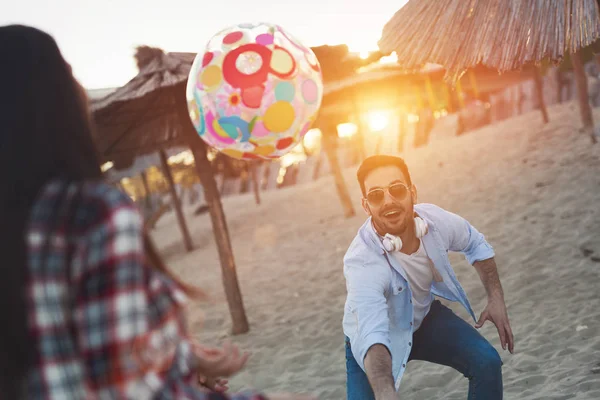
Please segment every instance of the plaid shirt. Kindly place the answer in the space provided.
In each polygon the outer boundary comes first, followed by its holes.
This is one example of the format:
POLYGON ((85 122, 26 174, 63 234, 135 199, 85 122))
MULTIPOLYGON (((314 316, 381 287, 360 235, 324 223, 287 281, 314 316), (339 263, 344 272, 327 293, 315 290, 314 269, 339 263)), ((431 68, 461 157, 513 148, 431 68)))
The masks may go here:
MULTIPOLYGON (((224 394, 202 392, 195 384, 194 355, 184 322, 183 309, 186 298, 173 282, 145 264, 143 241, 143 221, 138 211, 128 197, 116 189, 102 183, 70 184, 54 182, 46 187, 31 212, 27 241, 29 272, 27 289, 30 331, 35 349, 35 359, 26 383, 26 398, 63 400, 78 399, 228 399, 224 394)), ((250 394, 232 395, 235 400, 261 400, 263 396, 250 394)))

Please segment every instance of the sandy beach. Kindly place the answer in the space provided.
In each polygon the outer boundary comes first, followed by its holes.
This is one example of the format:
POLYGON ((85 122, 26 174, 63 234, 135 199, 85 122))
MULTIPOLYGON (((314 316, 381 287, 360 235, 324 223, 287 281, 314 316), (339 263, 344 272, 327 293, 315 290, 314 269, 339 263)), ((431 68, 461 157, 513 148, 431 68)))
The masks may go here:
MULTIPOLYGON (((539 112, 528 113, 458 137, 437 138, 426 147, 403 154, 418 188, 420 202, 431 202, 464 216, 484 234, 494 247, 516 342, 514 355, 502 351, 495 327, 488 322, 482 331, 503 356, 505 399, 600 399, 600 144, 592 147, 589 137, 579 132, 580 120, 578 106, 573 102, 550 107, 550 123, 543 126, 539 112)), ((365 216, 360 205, 360 193, 354 167, 343 171, 356 206, 356 217, 344 219, 331 175, 305 185, 262 193, 262 204, 257 207, 251 194, 223 199, 235 255, 238 276, 251 329, 250 333, 230 338, 253 354, 246 368, 232 379, 232 391, 254 387, 265 391, 310 392, 322 399, 345 400, 345 362, 341 322, 346 292, 341 259, 365 216)), ((213 304, 192 304, 189 310, 192 331, 205 343, 217 344, 229 337, 230 320, 222 285, 219 261, 208 215, 193 216, 192 209, 185 210, 197 251, 185 253, 173 212, 162 218, 152 234, 171 267, 187 280, 204 288, 212 296, 213 304)), ((400 399, 466 399, 468 381, 453 369, 412 361, 402 382, 400 399)), ((487 298, 476 271, 457 253, 450 258, 477 314, 482 311, 487 298)), ((454 303, 451 308, 467 320, 467 313, 454 303)), ((600 123, 600 108, 595 113, 596 123, 600 123)))

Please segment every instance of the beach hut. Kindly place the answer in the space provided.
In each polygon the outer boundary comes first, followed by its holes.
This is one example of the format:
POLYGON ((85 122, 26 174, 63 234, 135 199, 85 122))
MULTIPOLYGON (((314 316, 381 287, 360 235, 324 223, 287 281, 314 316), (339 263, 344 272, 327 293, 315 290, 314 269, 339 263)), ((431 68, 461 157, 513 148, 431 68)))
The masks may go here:
POLYGON ((579 95, 579 103, 584 129, 590 132, 593 142, 596 142, 591 111, 587 96, 587 82, 578 50, 590 45, 600 37, 600 7, 597 0, 534 0, 528 1, 506 0, 410 0, 391 19, 385 26, 379 44, 380 50, 385 53, 395 52, 400 66, 407 69, 416 69, 428 63, 437 63, 446 69, 445 79, 454 84, 468 69, 481 65, 503 72, 520 68, 526 65, 538 64, 545 60, 560 62, 566 55, 571 54, 579 95))
MULTIPOLYGON (((239 287, 232 249, 222 205, 210 162, 207 156, 207 147, 197 135, 188 115, 185 91, 188 74, 195 55, 190 53, 165 53, 159 49, 143 46, 138 48, 136 55, 139 73, 125 85, 102 98, 92 102, 93 117, 96 125, 97 142, 104 161, 112 161, 117 166, 130 165, 137 156, 158 152, 165 171, 167 170, 165 149, 177 146, 189 147, 194 156, 196 169, 204 189, 205 198, 210 211, 212 225, 221 265, 226 295, 233 324, 232 329, 234 334, 247 332, 249 328, 239 287)), ((172 180, 167 175, 174 198, 174 206, 185 237, 191 247, 191 242, 172 180)))

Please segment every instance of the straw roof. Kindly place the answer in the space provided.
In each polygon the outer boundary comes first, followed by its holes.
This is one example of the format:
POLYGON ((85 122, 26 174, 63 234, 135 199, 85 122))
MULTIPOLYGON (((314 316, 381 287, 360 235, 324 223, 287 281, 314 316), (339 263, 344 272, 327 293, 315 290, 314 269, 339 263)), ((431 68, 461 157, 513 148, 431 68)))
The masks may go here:
POLYGON ((189 53, 165 53, 161 50, 144 46, 137 49, 136 58, 140 72, 125 85, 115 90, 101 99, 92 99, 91 106, 96 127, 97 141, 104 160, 112 160, 120 164, 129 165, 135 157, 169 147, 185 145, 177 112, 176 97, 185 95, 185 85, 195 54, 189 53))
MULTIPOLYGON (((430 88, 436 99, 443 100, 447 94, 447 86, 444 80, 445 69, 436 65, 429 65, 419 71, 410 72, 396 64, 385 64, 375 63, 360 70, 352 76, 325 84, 323 101, 320 114, 325 117, 342 115, 347 116, 356 112, 356 106, 367 108, 385 108, 396 107, 402 104, 418 107, 419 102, 428 98, 427 79, 431 84, 430 88)), ((503 91, 507 87, 532 78, 532 70, 512 71, 499 75, 497 71, 483 66, 477 66, 471 70, 473 76, 463 76, 460 80, 462 90, 472 95, 478 94, 484 96, 503 91)))
POLYGON ((446 80, 455 83, 466 70, 479 64, 496 69, 502 72, 519 68, 527 63, 536 63, 546 59, 558 62, 566 55, 589 45, 600 37, 600 14, 597 0, 411 0, 401 8, 385 26, 378 45, 383 53, 396 52, 400 66, 409 69, 417 69, 427 63, 435 63, 446 67, 446 80))

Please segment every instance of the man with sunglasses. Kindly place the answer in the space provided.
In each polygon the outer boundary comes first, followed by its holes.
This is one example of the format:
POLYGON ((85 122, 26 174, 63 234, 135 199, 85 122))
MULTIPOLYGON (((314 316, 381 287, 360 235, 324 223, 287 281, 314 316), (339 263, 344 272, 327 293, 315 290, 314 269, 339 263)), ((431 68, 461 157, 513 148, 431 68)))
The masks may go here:
POLYGON ((350 246, 344 258, 344 273, 347 285, 347 296, 343 321, 344 332, 346 336, 347 398, 351 400, 397 400, 400 381, 409 360, 422 360, 453 367, 469 379, 469 399, 503 399, 501 360, 497 350, 474 328, 480 328, 487 319, 497 327, 503 349, 513 352, 514 342, 492 248, 478 231, 463 218, 431 204, 416 204, 417 193, 404 160, 398 157, 379 155, 365 159, 358 170, 357 176, 363 195, 363 207, 369 216, 350 246), (433 297, 436 296, 460 303, 475 321, 475 316, 468 299, 449 262, 448 251, 461 252, 477 271, 488 294, 488 303, 474 327, 460 318, 433 297))

